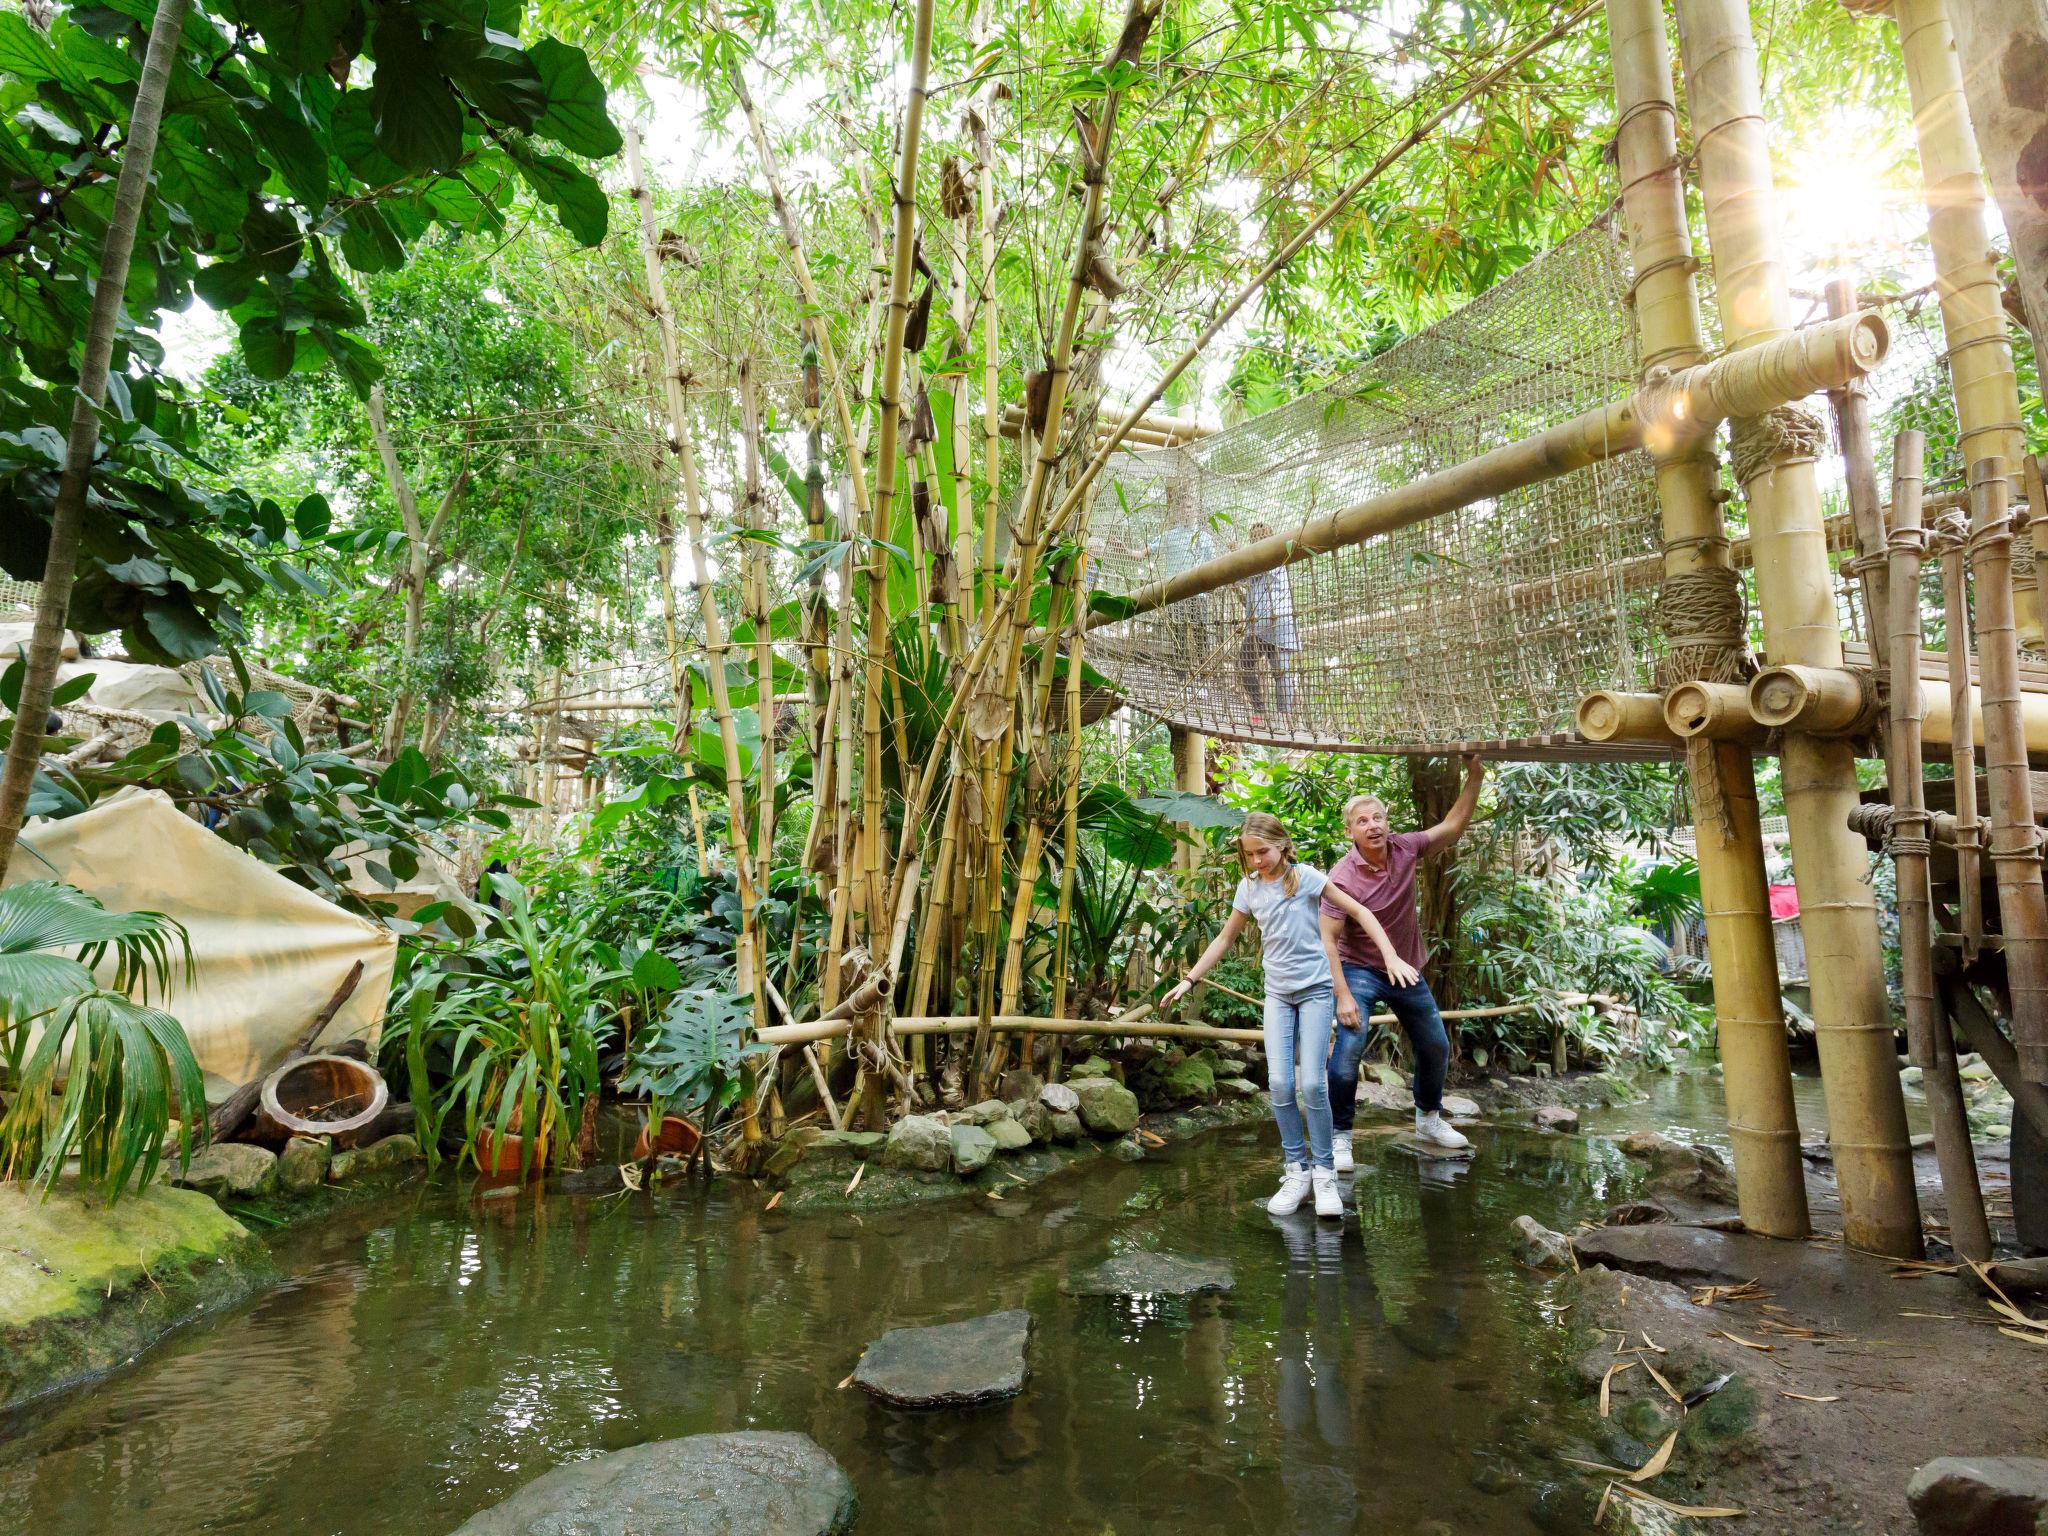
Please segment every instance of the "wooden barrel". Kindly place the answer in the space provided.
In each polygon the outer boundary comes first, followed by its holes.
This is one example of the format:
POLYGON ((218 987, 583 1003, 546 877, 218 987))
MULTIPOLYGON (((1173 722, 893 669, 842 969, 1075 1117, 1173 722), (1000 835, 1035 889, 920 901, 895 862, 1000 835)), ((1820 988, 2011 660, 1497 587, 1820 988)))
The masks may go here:
POLYGON ((276 1069, 263 1082, 260 1099, 264 1128, 282 1139, 294 1135, 329 1137, 339 1146, 351 1146, 363 1130, 377 1120, 388 1102, 388 1087, 373 1066, 338 1054, 314 1054, 300 1057, 276 1069))

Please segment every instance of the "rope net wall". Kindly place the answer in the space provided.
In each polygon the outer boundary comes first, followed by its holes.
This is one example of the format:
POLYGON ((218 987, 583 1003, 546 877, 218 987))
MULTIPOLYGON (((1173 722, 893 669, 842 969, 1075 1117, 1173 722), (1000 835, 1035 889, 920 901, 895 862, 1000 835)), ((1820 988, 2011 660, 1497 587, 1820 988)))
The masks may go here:
MULTIPOLYGON (((1568 736, 1576 703, 1590 689, 1651 685, 1661 530, 1650 461, 1636 452, 1097 631, 1087 654, 1141 710, 1207 733, 1292 747, 1420 753, 1515 743, 1521 756, 1595 754, 1568 736)), ((1103 587, 1126 592, 1253 541, 1528 437, 1627 393, 1635 373, 1627 252, 1621 235, 1602 222, 1586 229, 1446 319, 1410 337, 1329 386, 1189 446, 1121 456, 1095 509, 1092 551, 1103 587)))

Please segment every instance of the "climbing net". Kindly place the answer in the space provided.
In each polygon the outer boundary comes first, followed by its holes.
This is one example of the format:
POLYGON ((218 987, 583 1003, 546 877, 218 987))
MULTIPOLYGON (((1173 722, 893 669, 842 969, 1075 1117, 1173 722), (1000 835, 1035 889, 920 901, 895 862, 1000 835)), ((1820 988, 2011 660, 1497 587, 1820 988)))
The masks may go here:
MULTIPOLYGON (((1210 734, 1295 747, 1421 752, 1514 744, 1522 757, 1592 753, 1568 734, 1576 703, 1591 688, 1649 688, 1655 667, 1659 510, 1648 456, 1635 452, 1097 631, 1088 654, 1143 711, 1210 734)), ((1531 436, 1627 393, 1635 372, 1626 242, 1604 221, 1587 228, 1471 303, 1321 389, 1186 447, 1122 455, 1095 510, 1092 552, 1104 587, 1129 592, 1215 556, 1531 436)))

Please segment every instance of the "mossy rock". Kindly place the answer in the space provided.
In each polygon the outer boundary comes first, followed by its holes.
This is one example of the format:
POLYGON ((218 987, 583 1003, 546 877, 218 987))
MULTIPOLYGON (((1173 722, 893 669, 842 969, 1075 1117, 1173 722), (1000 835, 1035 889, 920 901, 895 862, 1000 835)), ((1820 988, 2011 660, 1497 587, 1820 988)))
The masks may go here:
POLYGON ((1216 1079, 1212 1064, 1198 1056, 1181 1058, 1163 1056, 1149 1063, 1136 1079, 1134 1086, 1140 1102, 1148 1110, 1162 1110, 1209 1102, 1215 1095, 1216 1079))
POLYGON ((1115 1065, 1099 1055, 1091 1055, 1084 1060, 1070 1067, 1065 1075, 1071 1081, 1076 1081, 1097 1078, 1116 1078, 1118 1074, 1115 1065))
POLYGON ((205 1194, 158 1183, 111 1206, 67 1177, 45 1201, 39 1192, 0 1183, 0 1314, 0 1410, 105 1372, 135 1357, 168 1331, 205 1313, 241 1299, 272 1276, 264 1245, 205 1194))

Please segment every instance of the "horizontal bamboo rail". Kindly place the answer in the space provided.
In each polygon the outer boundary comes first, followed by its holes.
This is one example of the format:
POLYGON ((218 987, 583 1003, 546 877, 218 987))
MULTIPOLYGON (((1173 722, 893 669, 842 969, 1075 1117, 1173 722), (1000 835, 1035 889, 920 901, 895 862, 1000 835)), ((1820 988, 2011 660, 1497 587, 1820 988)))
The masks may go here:
MULTIPOLYGON (((1263 1041, 1263 1031, 1146 1019, 1142 1021, 1061 1019, 1026 1015, 994 1015, 991 1021, 991 1033, 1030 1032, 1062 1035, 1138 1038, 1181 1038, 1251 1043, 1263 1041)), ((1444 1011, 1440 1016, 1448 1022, 1506 1016, 1534 1011, 1547 1001, 1570 1007, 1589 1005, 1613 1006, 1618 1000, 1607 994, 1562 993, 1552 998, 1481 1008, 1444 1011)), ((850 1027, 850 1020, 823 1018, 806 1023, 768 1027, 757 1031, 756 1038, 770 1045, 801 1045, 846 1035, 850 1027)), ((972 1034, 981 1020, 976 1014, 894 1018, 891 1031, 900 1036, 972 1034)), ((1371 1014, 1370 1023, 1389 1026, 1397 1021, 1392 1013, 1371 1014)))
POLYGON ((1290 532, 1250 543, 1131 593, 1118 612, 1096 613, 1089 622, 1092 628, 1157 609, 1522 488, 1553 479, 1644 446, 1655 436, 1689 437, 1727 416, 1756 416, 1820 390, 1846 385, 1878 366, 1889 347, 1889 332, 1878 315, 1868 313, 1829 321, 1668 376, 1665 380, 1540 433, 1308 521, 1290 532))
MULTIPOLYGON (((1606 690, 1587 695, 1578 708, 1578 730, 1587 740, 1603 744, 1680 745, 1692 737, 1760 744, 1790 717, 1802 733, 1821 735, 1849 733, 1862 729, 1867 700, 1854 671, 1812 668, 1773 668, 1756 679, 1777 681, 1767 719, 1758 719, 1757 694, 1737 684, 1681 683, 1664 695, 1606 690)), ((1923 670, 1924 739, 1931 745, 1953 746, 1953 714, 1948 682, 1923 670)), ((2021 696, 2022 723, 2028 754, 2048 757, 2048 692, 2028 691, 2021 696)), ((1983 744, 1982 691, 1973 686, 1968 690, 1975 742, 1983 744)))

